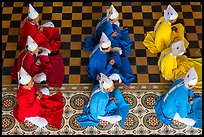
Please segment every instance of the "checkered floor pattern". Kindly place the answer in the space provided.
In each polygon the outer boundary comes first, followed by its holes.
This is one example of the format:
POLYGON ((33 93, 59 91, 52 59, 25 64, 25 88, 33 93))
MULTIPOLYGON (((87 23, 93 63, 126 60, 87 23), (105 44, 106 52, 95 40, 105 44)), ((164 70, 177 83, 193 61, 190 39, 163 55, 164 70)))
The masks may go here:
MULTIPOLYGON (((119 21, 121 25, 121 29, 124 27, 128 27, 130 36, 133 43, 131 56, 129 58, 133 72, 135 76, 133 83, 161 83, 166 81, 161 76, 159 72, 157 63, 159 54, 152 54, 142 43, 145 33, 153 29, 156 22, 163 14, 164 9, 170 4, 175 8, 179 15, 177 23, 182 23, 186 30, 186 37, 190 44, 187 50, 186 56, 194 58, 194 57, 202 57, 202 7, 201 2, 30 2, 33 6, 40 14, 41 24, 51 21, 56 25, 54 26, 60 29, 61 42, 62 42, 60 53, 63 57, 65 67, 64 84, 70 84, 89 83, 91 82, 86 75, 86 67, 89 61, 89 56, 90 52, 81 50, 81 48, 84 43, 84 38, 91 35, 97 23, 102 17, 106 15, 106 10, 112 3, 118 11, 120 16, 119 21)), ((10 76, 10 70, 16 61, 18 56, 19 50, 17 44, 19 36, 19 29, 21 21, 27 16, 29 2, 2 2, 2 85, 8 85, 12 84, 10 76)))

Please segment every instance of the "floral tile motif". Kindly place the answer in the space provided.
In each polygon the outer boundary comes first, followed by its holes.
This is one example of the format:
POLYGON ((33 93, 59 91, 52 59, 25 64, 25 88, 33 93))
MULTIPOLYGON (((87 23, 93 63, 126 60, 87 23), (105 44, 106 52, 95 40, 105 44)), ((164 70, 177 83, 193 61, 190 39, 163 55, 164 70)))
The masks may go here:
MULTIPOLYGON (((166 90, 165 87, 162 91, 161 88, 165 85, 158 85, 154 87, 160 89, 158 92, 154 89, 150 89, 154 86, 152 84, 141 84, 136 86, 135 87, 133 83, 133 87, 129 88, 119 87, 126 101, 130 103, 131 107, 123 128, 120 127, 120 121, 114 124, 110 124, 109 122, 101 120, 97 126, 91 127, 81 127, 78 122, 76 118, 77 116, 82 114, 83 108, 85 104, 89 101, 90 91, 86 89, 91 89, 91 85, 87 85, 87 88, 84 88, 80 85, 63 85, 61 89, 50 88, 51 93, 53 94, 60 90, 63 93, 64 111, 61 129, 59 130, 54 129, 48 125, 46 127, 40 128, 33 124, 28 122, 24 123, 19 123, 13 116, 13 109, 16 104, 16 91, 17 89, 15 85, 7 86, 2 86, 2 134, 5 135, 69 135, 169 135, 167 134, 176 135, 202 135, 202 129, 193 128, 181 123, 173 124, 166 126, 157 120, 153 106, 154 108, 155 99, 163 94, 166 90), (73 91, 69 90, 74 89, 73 91), (69 89, 66 91, 65 89, 69 89)), ((198 92, 197 94, 202 97, 202 93, 198 92)))

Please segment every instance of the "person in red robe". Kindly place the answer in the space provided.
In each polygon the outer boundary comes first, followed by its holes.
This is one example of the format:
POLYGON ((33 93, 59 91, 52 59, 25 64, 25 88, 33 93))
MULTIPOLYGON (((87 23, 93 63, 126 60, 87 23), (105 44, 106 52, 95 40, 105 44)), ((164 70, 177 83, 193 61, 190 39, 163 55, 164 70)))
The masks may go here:
POLYGON ((43 47, 47 49, 49 52, 50 54, 51 52, 55 53, 58 51, 59 51, 61 44, 59 33, 59 29, 54 27, 54 25, 52 22, 48 22, 42 25, 39 25, 39 15, 37 11, 33 8, 31 4, 29 4, 29 11, 28 15, 24 20, 21 25, 20 30, 20 38, 18 44, 20 46, 24 49, 26 45, 26 41, 29 34, 39 46, 39 47, 43 47))
POLYGON ((18 82, 18 73, 21 67, 23 67, 28 73, 28 74, 32 76, 35 83, 42 83, 43 81, 50 85, 50 86, 57 87, 61 87, 64 79, 64 64, 63 59, 61 55, 50 56, 49 57, 46 49, 38 46, 33 39, 29 36, 28 36, 27 40, 26 49, 22 50, 19 54, 17 64, 14 65, 11 69, 11 79, 15 81, 16 82, 18 82))
POLYGON ((46 75, 48 71, 51 67, 50 58, 49 60, 48 54, 38 47, 38 46, 33 39, 29 36, 28 35, 26 46, 27 44, 26 48, 19 53, 17 64, 15 64, 13 68, 11 70, 11 78, 16 81, 17 81, 18 73, 21 67, 23 67, 29 75, 31 75, 36 83, 41 83, 42 81, 46 81, 46 75), (39 50, 42 51, 40 54, 38 54, 39 50))
POLYGON ((48 95, 50 94, 48 89, 44 88, 40 90, 37 86, 33 81, 31 76, 22 68, 21 67, 19 74, 19 80, 20 86, 17 92, 17 96, 16 101, 17 99, 17 104, 13 110, 13 114, 16 119, 20 122, 24 122, 28 121, 40 127, 44 127, 48 124, 54 128, 60 129, 62 120, 63 111, 63 107, 64 107, 62 94, 61 92, 57 92, 57 93, 53 95, 48 95))

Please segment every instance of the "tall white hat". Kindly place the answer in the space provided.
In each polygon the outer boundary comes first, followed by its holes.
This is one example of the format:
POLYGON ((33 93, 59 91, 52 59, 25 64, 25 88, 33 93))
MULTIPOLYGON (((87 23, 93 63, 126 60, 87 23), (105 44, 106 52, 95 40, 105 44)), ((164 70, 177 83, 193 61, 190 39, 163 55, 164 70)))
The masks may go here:
POLYGON ((164 17, 166 22, 169 22, 169 20, 173 20, 177 18, 178 16, 178 14, 171 5, 168 5, 167 9, 165 10, 164 11, 164 17))
POLYGON ((179 40, 179 41, 173 43, 172 42, 171 49, 173 56, 182 55, 183 55, 185 50, 184 41, 183 40, 179 40))
POLYGON ((118 17, 119 15, 119 14, 113 5, 112 4, 108 10, 107 8, 107 13, 106 14, 108 19, 114 19, 118 17))
POLYGON ((23 67, 22 66, 19 72, 19 76, 18 80, 19 78, 19 83, 23 85, 25 85, 29 83, 31 81, 32 77, 25 71, 23 67))
POLYGON ((37 18, 39 14, 38 13, 33 7, 30 3, 29 6, 28 17, 31 19, 36 19, 37 18))
POLYGON ((101 89, 104 90, 102 89, 107 89, 113 86, 113 81, 105 75, 102 73, 100 73, 100 78, 99 83, 101 84, 99 84, 101 89))
POLYGON ((111 42, 104 32, 103 31, 100 39, 99 47, 100 46, 102 48, 107 48, 111 46, 111 42))
POLYGON ((187 73, 184 79, 184 84, 187 88, 189 85, 196 85, 198 81, 198 76, 193 66, 187 73))
POLYGON ((114 73, 110 75, 109 78, 114 81, 120 80, 119 81, 120 84, 122 81, 120 77, 117 73, 114 73))
POLYGON ((33 51, 38 47, 37 43, 33 40, 31 36, 28 36, 27 38, 26 47, 29 51, 33 51))

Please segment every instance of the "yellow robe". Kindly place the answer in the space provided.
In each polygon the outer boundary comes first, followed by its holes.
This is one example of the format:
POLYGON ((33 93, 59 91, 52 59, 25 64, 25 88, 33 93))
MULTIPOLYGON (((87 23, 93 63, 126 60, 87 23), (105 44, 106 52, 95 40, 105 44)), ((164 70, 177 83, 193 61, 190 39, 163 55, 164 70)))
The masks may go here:
POLYGON ((198 75, 198 82, 196 86, 196 88, 202 88, 202 58, 195 58, 197 59, 188 58, 184 56, 179 56, 176 58, 172 55, 171 50, 170 48, 165 48, 161 53, 158 63, 159 68, 163 77, 165 77, 173 81, 174 81, 180 78, 184 78, 186 74, 191 67, 194 67, 198 75), (166 54, 166 56, 163 55, 166 54))
POLYGON ((181 56, 177 57, 177 59, 178 65, 183 66, 188 66, 186 65, 192 66, 194 67, 198 76, 198 82, 195 87, 198 88, 202 88, 202 58, 188 58, 184 56, 181 56))
POLYGON ((183 25, 179 23, 172 26, 178 27, 177 28, 177 32, 172 31, 171 27, 172 27, 170 22, 167 23, 164 19, 164 17, 161 17, 157 22, 154 28, 154 31, 147 32, 147 34, 143 42, 143 43, 150 51, 150 52, 154 53, 158 53, 162 51, 164 49, 168 47, 174 42, 178 41, 180 39, 184 40, 185 46, 187 48, 189 44, 187 40, 184 37, 184 29, 183 25))

